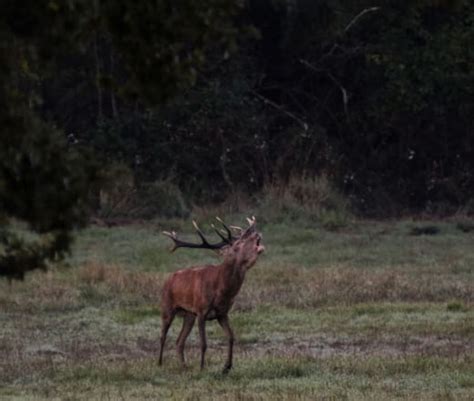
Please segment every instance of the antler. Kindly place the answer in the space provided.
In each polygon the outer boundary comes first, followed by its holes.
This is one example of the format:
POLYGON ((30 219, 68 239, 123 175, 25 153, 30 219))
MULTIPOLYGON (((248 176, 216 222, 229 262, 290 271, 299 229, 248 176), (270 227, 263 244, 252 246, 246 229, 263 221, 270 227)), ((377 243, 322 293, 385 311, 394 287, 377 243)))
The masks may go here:
POLYGON ((253 217, 247 218, 246 219, 250 227, 255 225, 256 224, 256 220, 255 216, 251 216, 253 217))
POLYGON ((230 226, 230 228, 226 225, 222 219, 217 216, 216 215, 216 220, 220 223, 221 223, 224 228, 224 230, 218 230, 212 223, 211 225, 212 227, 220 238, 230 244, 231 243, 235 242, 238 238, 238 237, 233 236, 231 229, 232 228, 237 228, 239 227, 230 226), (223 236, 223 234, 227 234, 227 238, 223 236))
POLYGON ((215 250, 220 249, 225 246, 233 243, 237 238, 233 237, 230 229, 220 218, 216 217, 216 218, 224 227, 227 234, 227 239, 213 224, 212 226, 213 228, 222 240, 221 242, 213 244, 208 242, 203 233, 195 221, 193 219, 193 225, 202 242, 200 243, 193 243, 180 240, 177 236, 176 232, 172 231, 173 232, 163 231, 162 233, 172 239, 174 243, 173 247, 170 252, 174 252, 177 248, 193 248, 210 249, 215 250))
POLYGON ((250 217, 252 218, 248 218, 246 219, 249 225, 245 230, 242 230, 242 232, 240 236, 240 238, 244 238, 248 236, 251 233, 255 231, 256 225, 256 220, 255 216, 250 217))

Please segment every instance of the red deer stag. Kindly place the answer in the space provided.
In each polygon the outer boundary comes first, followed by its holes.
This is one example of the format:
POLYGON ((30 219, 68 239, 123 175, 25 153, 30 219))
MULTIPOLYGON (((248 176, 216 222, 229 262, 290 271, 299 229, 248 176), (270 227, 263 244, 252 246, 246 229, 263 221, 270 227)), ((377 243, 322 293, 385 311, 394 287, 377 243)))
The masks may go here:
POLYGON ((162 295, 162 328, 160 344, 159 365, 161 365, 167 333, 173 320, 176 315, 183 317, 183 325, 177 340, 177 350, 181 363, 185 367, 184 349, 186 340, 190 333, 197 317, 199 329, 201 353, 200 365, 202 370, 205 362, 206 340, 205 325, 206 321, 216 319, 228 338, 228 354, 223 373, 228 373, 232 366, 232 359, 234 335, 229 323, 228 314, 243 283, 247 270, 255 264, 258 257, 265 249, 261 242, 261 234, 256 231, 256 220, 248 218, 249 226, 246 230, 239 229, 239 235, 234 236, 229 228, 222 220, 218 219, 225 229, 226 236, 213 226, 214 229, 221 238, 221 242, 213 244, 208 242, 204 235, 195 222, 193 223, 202 243, 192 243, 181 241, 175 232, 162 232, 174 241, 174 245, 171 251, 181 248, 200 248, 217 250, 223 259, 222 264, 214 265, 197 266, 175 272, 168 278, 164 285, 162 295))

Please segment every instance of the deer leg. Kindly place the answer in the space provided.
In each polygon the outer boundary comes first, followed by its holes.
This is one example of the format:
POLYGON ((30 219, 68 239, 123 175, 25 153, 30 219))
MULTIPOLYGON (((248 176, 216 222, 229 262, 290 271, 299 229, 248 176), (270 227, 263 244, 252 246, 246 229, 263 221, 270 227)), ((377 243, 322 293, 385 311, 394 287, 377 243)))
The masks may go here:
POLYGON ((223 374, 227 374, 230 370, 232 368, 233 350, 234 339, 234 335, 229 323, 228 316, 226 315, 221 317, 220 318, 219 316, 218 321, 220 325, 223 329, 228 339, 228 353, 227 360, 224 367, 223 372, 223 374))
POLYGON ((204 367, 205 361, 205 354, 207 347, 206 337, 205 326, 205 317, 203 316, 199 316, 198 320, 199 332, 200 336, 201 356, 201 360, 200 365, 201 371, 204 367))
POLYGON ((163 353, 166 339, 167 333, 175 316, 175 312, 170 314, 162 315, 162 325, 160 342, 159 363, 160 367, 162 365, 163 353))
POLYGON ((186 367, 185 363, 184 350, 186 340, 190 333, 193 327, 196 318, 195 315, 189 313, 184 315, 182 328, 177 340, 176 345, 177 343, 177 351, 183 367, 186 367))

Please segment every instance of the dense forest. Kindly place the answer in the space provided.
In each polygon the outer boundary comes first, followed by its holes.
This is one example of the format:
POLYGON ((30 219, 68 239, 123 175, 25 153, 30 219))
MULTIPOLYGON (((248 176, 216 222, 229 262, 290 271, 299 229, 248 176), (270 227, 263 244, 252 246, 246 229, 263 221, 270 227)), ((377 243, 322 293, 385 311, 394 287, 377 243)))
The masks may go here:
POLYGON ((135 4, 122 0, 70 0, 66 1, 0 0, 0 123, 0 236, 6 250, 0 261, 0 275, 21 277, 24 272, 61 256, 69 247, 71 230, 86 223, 89 215, 130 215, 134 217, 186 216, 192 205, 223 202, 236 193, 254 199, 268 187, 298 186, 296 196, 311 202, 304 194, 305 183, 327 182, 349 203, 352 212, 371 217, 385 217, 408 213, 450 214, 460 210, 474 212, 474 4, 468 0, 419 0, 407 2, 392 0, 257 0, 143 1, 135 4), (42 239, 28 244, 10 229, 12 218, 26 222, 42 239))

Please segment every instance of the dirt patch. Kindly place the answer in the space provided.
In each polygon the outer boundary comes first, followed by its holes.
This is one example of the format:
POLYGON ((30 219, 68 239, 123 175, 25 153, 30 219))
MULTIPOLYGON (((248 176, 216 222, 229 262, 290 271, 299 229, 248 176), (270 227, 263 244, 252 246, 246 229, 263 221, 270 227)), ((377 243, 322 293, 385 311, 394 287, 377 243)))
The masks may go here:
MULTIPOLYGON (((279 338, 248 344, 236 343, 235 352, 239 358, 280 357, 325 359, 336 357, 355 357, 360 358, 373 357, 436 356, 454 358, 466 355, 472 355, 474 350, 474 339, 429 336, 406 339, 387 338, 370 340, 359 338, 341 338, 326 336, 314 336, 303 338, 279 338)), ((123 362, 140 359, 157 359, 159 348, 158 340, 140 337, 129 343, 119 343, 95 344, 88 341, 72 342, 60 345, 48 343, 31 345, 16 342, 15 347, 7 349, 0 347, 0 383, 10 383, 21 377, 23 381, 35 377, 45 375, 61 366, 71 366, 92 363, 104 363, 123 362)), ((208 355, 221 356, 225 355, 227 345, 224 339, 217 340, 209 339, 208 355)), ((192 338, 187 345, 186 352, 190 360, 198 360, 199 350, 198 338, 192 338)), ((173 339, 169 340, 166 349, 166 358, 177 359, 173 339)))
POLYGON ((353 338, 338 338, 323 336, 299 339, 289 339, 250 344, 240 346, 246 354, 256 354, 289 355, 299 357, 329 358, 337 356, 372 356, 391 357, 420 355, 427 356, 435 356, 454 357, 474 353, 474 339, 427 336, 428 337, 413 337, 409 339, 383 339, 369 340, 353 338))
MULTIPOLYGON (((329 358, 337 356, 376 356, 385 357, 412 356, 416 355, 428 356, 454 357, 474 353, 474 340, 462 338, 438 337, 431 336, 425 337, 413 337, 408 340, 390 339, 378 339, 371 341, 355 338, 322 337, 296 338, 288 338, 269 341, 264 341, 251 344, 236 344, 235 351, 249 356, 277 355, 298 357, 329 358)), ((138 338, 135 344, 112 344, 96 346, 86 346, 67 349, 63 355, 69 355, 70 358, 83 360, 100 358, 107 359, 121 359, 151 357, 157 357, 159 350, 159 341, 155 339, 138 338)), ((227 346, 226 341, 208 339, 209 350, 224 350, 227 346)), ((192 353, 199 353, 198 339, 194 339, 188 342, 186 349, 192 353)), ((169 339, 165 352, 175 354, 174 339, 169 339)))

